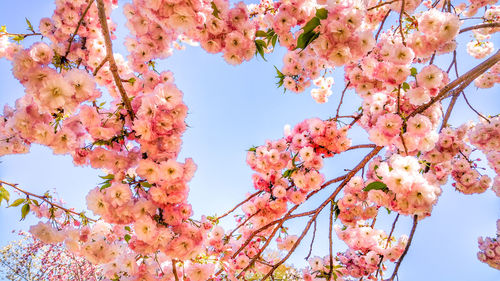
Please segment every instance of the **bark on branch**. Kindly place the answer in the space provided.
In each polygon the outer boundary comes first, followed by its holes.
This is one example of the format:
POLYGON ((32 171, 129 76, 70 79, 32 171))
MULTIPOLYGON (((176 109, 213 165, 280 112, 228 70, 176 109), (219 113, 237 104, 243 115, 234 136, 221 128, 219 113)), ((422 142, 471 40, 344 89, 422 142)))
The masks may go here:
POLYGON ((98 13, 102 31, 105 40, 107 59, 109 63, 109 67, 116 85, 121 96, 124 104, 126 108, 131 120, 135 119, 135 115, 131 105, 130 100, 127 95, 118 72, 118 68, 116 62, 114 58, 112 47, 112 42, 110 36, 107 20, 105 8, 103 0, 97 0, 98 13))

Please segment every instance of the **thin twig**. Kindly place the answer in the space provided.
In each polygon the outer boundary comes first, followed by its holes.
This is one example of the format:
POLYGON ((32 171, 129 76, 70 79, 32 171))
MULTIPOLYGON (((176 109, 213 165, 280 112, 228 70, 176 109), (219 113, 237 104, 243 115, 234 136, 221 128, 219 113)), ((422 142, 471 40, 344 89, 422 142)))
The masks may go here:
POLYGON ((176 263, 175 265, 176 261, 173 259, 171 260, 172 264, 172 272, 174 276, 175 280, 175 281, 179 281, 179 279, 177 274, 176 263))
POLYGON ((399 18, 399 26, 400 34, 402 38, 402 42, 404 46, 406 46, 405 37, 404 38, 404 33, 402 25, 402 19, 404 11, 405 0, 402 0, 400 13, 399 18))
POLYGON ((93 72, 93 76, 96 76, 99 70, 103 67, 106 62, 108 62, 109 58, 107 55, 96 68, 93 72))
POLYGON ((399 1, 401 0, 393 0, 391 1, 383 2, 374 6, 371 7, 366 10, 368 11, 381 7, 385 5, 391 4, 395 2, 399 1))
POLYGON ((377 32, 375 37, 375 41, 377 40, 382 29, 386 20, 388 17, 391 11, 392 10, 388 10, 380 24, 380 26, 377 32))
POLYGON ((317 222, 315 219, 314 221, 313 236, 311 241, 310 248, 308 254, 305 258, 306 262, 308 260, 312 252, 312 250, 315 238, 317 226, 317 222))
POLYGON ((222 215, 216 218, 215 220, 219 220, 224 217, 228 215, 237 209, 237 208, 261 193, 263 192, 261 191, 257 191, 244 200, 238 204, 233 208, 222 215))
MULTIPOLYGON (((53 207, 60 209, 68 213, 71 213, 80 217, 84 213, 78 213, 70 209, 68 209, 62 206, 55 203, 51 202, 47 196, 41 196, 24 190, 18 187, 18 184, 14 184, 10 183, 0 180, 0 185, 4 184, 9 186, 24 194, 29 197, 34 197, 40 199, 49 204, 53 207)), ((96 222, 96 220, 85 216, 86 220, 94 222, 96 222)))
POLYGON ((491 28, 500 27, 500 22, 495 22, 491 23, 488 23, 480 24, 473 26, 467 27, 459 31, 459 34, 472 30, 486 28, 491 28))
POLYGON ((385 281, 393 281, 396 276, 399 268, 404 258, 408 251, 412 241, 417 226, 418 220, 418 216, 416 215, 414 215, 413 222, 413 224, 408 241, 404 251, 400 258, 397 262, 393 273, 391 277, 385 281))
POLYGON ((432 105, 437 102, 451 94, 453 94, 456 92, 460 92, 471 83, 475 79, 489 69, 499 61, 500 61, 500 49, 495 54, 483 62, 448 84, 440 90, 438 94, 427 103, 418 107, 418 108, 408 115, 408 118, 412 117, 424 111, 432 105), (457 88, 453 90, 456 86, 457 88))
POLYGON ((343 91, 342 90, 341 98, 338 105, 336 112, 336 116, 335 118, 336 120, 339 116, 339 113, 341 105, 342 105, 344 96, 346 91, 350 84, 350 80, 346 85, 343 91))
POLYGON ((131 120, 135 119, 135 115, 130 102, 123 85, 120 77, 118 73, 118 68, 114 58, 112 47, 112 43, 107 22, 107 18, 104 4, 103 0, 97 0, 98 13, 102 31, 105 41, 106 48, 106 52, 110 66, 110 70, 113 76, 116 85, 121 96, 128 113, 131 120))
POLYGON ((442 124, 439 131, 440 133, 444 127, 446 127, 448 119, 449 119, 453 108, 458 98, 460 93, 456 92, 458 93, 454 93, 449 105, 448 106, 447 110, 443 119, 442 124))
POLYGON ((467 104, 471 109, 472 110, 479 116, 485 120, 489 123, 491 123, 491 121, 483 115, 477 111, 474 107, 472 107, 467 98, 464 92, 462 92, 462 96, 463 96, 467 104))
POLYGON ((80 27, 84 20, 84 18, 89 10, 94 0, 89 0, 89 2, 81 17, 78 22, 74 32, 73 33, 70 39, 68 39, 68 41, 69 43, 65 53, 64 57, 67 57, 71 49, 71 46, 75 37, 77 34, 80 27))

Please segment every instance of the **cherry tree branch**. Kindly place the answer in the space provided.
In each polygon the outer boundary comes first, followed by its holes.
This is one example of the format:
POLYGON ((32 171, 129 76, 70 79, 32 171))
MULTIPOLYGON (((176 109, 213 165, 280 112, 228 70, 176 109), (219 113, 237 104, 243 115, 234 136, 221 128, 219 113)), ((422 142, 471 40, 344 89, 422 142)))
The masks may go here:
POLYGON ((222 215, 216 218, 215 220, 218 220, 228 215, 233 212, 239 207, 261 193, 263 192, 261 191, 257 191, 241 202, 234 207, 233 208, 222 215))
POLYGON ((67 57, 70 52, 72 43, 73 43, 74 39, 77 34, 80 27, 83 22, 85 17, 94 1, 95 0, 89 0, 88 4, 81 17, 78 22, 74 32, 73 33, 70 39, 68 39, 68 41, 69 43, 65 53, 64 57, 67 57))
POLYGON ((413 225, 410 234, 409 239, 406 246, 404 251, 402 255, 396 264, 394 271, 391 277, 385 281, 393 281, 397 274, 399 268, 404 258, 408 251, 412 241, 417 226, 418 220, 418 216, 416 215, 414 215, 413 221, 413 225))
POLYGON ((469 71, 448 84, 444 88, 440 90, 438 94, 434 97, 427 103, 418 107, 417 109, 408 115, 408 118, 412 117, 424 111, 436 102, 441 100, 451 94, 458 92, 460 92, 476 79, 479 76, 488 70, 500 60, 500 49, 496 53, 486 60, 469 71))
POLYGON ((500 22, 495 22, 491 23, 488 23, 480 24, 473 26, 467 27, 459 31, 459 34, 472 30, 485 28, 489 28, 500 27, 500 22))
POLYGON ((462 92, 462 97, 463 95, 464 99, 471 110, 472 110, 479 116, 489 123, 491 123, 491 121, 479 112, 473 107, 472 106, 469 102, 464 92, 462 92))
POLYGON ((377 146, 367 155, 363 159, 355 168, 348 173, 343 181, 337 188, 328 198, 327 200, 322 203, 319 207, 315 209, 313 215, 297 240, 284 258, 274 265, 271 269, 262 279, 263 280, 271 276, 274 271, 290 257, 305 236, 308 232, 312 224, 323 209, 330 201, 334 200, 337 195, 343 188, 359 170, 367 164, 383 147, 381 146, 377 146))
MULTIPOLYGON (((66 213, 70 213, 79 216, 79 217, 84 216, 83 213, 78 213, 70 209, 68 209, 58 204, 54 203, 50 201, 48 196, 41 196, 24 190, 18 187, 18 184, 14 184, 10 183, 0 180, 0 185, 7 185, 24 194, 28 197, 34 197, 42 200, 48 204, 52 207, 60 209, 66 212, 66 213)), ((90 218, 89 218, 85 216, 85 219, 89 221, 96 222, 97 220, 90 218)))
POLYGON ((118 73, 118 68, 116 62, 114 58, 112 47, 112 43, 107 22, 107 18, 104 4, 103 0, 97 0, 98 13, 102 31, 105 41, 106 48, 106 52, 110 66, 110 70, 113 76, 115 83, 122 98, 122 100, 132 121, 135 117, 135 115, 131 105, 130 100, 127 95, 121 79, 118 73))

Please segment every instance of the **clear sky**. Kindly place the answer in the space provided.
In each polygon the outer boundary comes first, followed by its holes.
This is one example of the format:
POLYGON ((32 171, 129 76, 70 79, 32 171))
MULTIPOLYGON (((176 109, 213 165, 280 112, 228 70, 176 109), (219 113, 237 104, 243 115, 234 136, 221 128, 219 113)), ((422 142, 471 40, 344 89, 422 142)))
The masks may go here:
MULTIPOLYGON (((176 51, 173 56, 161 62, 158 70, 173 70, 177 85, 184 94, 184 100, 189 109, 187 121, 189 127, 183 138, 183 146, 180 158, 192 157, 199 167, 190 185, 189 201, 193 206, 195 219, 205 215, 221 214, 245 198, 245 193, 254 191, 251 180, 252 172, 245 162, 246 150, 253 145, 261 145, 268 139, 282 138, 284 124, 293 125, 307 118, 315 117, 326 118, 333 116, 344 85, 342 68, 334 72, 335 83, 330 101, 325 104, 316 104, 307 91, 298 95, 275 88, 275 65, 281 68, 284 49, 279 49, 267 57, 267 63, 258 57, 237 67, 226 64, 220 55, 211 55, 199 48, 189 47, 184 51, 176 51)), ((432 216, 420 222, 411 248, 400 270, 400 280, 409 281, 417 280, 440 281, 500 280, 500 273, 477 260, 477 238, 482 235, 493 236, 495 232, 495 222, 500 216, 500 200, 490 191, 480 195, 464 195, 456 192, 450 184, 443 186, 443 193, 434 209, 432 216)), ((30 154, 6 156, 0 159, 0 179, 18 184, 28 190, 38 194, 53 189, 72 207, 78 210, 85 210, 85 195, 101 181, 97 176, 105 173, 89 168, 74 167, 69 156, 53 155, 49 149, 33 144, 30 154)), ((6 25, 9 31, 23 33, 26 29, 25 16, 36 26, 40 18, 51 16, 53 7, 52 1, 21 0, 17 1, 1 1, 0 16, 0 25, 6 25)), ((26 221, 19 222, 20 209, 2 207, 0 209, 0 247, 16 237, 10 233, 14 229, 26 229, 36 221, 31 214, 26 221)), ((0 104, 14 104, 15 100, 23 95, 23 87, 12 77, 10 61, 0 60, 0 104)), ((485 114, 498 114, 500 106, 499 87, 487 90, 478 90, 472 86, 467 89, 469 100, 485 114)), ((364 151, 352 152, 328 161, 323 171, 328 179, 333 178, 354 166, 363 156, 364 151)), ((325 214, 320 218, 313 255, 324 256, 328 251, 326 240, 328 228, 325 214)), ((463 73, 480 62, 466 54, 463 50, 471 34, 461 34, 459 40, 459 72, 463 73)), ((449 122, 457 126, 467 120, 478 120, 461 97, 449 122)), ((360 99, 352 92, 347 92, 342 113, 349 114, 360 106, 360 99)), ((297 267, 303 267, 311 235, 290 259, 297 267)), ((112 14, 118 25, 118 38, 123 39, 126 34, 124 19, 119 9, 112 14)), ((411 227, 410 218, 400 219, 395 234, 408 234, 411 227)), ((356 128, 351 134, 354 144, 367 143, 366 134, 356 128)), ((388 231, 395 213, 378 219, 376 226, 388 231)), ((303 206, 303 210, 311 208, 333 189, 331 187, 303 206)), ((291 234, 298 234, 305 222, 300 220, 289 225, 291 234)), ((115 52, 124 53, 124 47, 115 42, 115 52)), ((334 249, 341 250, 345 248, 340 241, 335 241, 334 249)), ((227 227, 234 225, 231 217, 222 222, 227 227)), ((494 40, 496 50, 500 42, 497 34, 494 40)))

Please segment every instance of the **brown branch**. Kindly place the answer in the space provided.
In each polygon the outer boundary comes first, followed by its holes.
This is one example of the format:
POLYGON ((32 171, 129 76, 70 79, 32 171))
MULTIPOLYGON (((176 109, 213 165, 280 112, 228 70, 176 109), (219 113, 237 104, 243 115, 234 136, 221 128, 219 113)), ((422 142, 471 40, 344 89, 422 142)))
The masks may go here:
POLYGON ((331 278, 333 271, 333 240, 332 236, 333 228, 333 224, 334 206, 335 202, 333 200, 329 202, 331 206, 330 208, 329 221, 329 263, 330 269, 328 275, 328 280, 331 280, 331 278))
POLYGON ((395 2, 399 1, 401 0, 394 0, 392 1, 384 2, 371 7, 366 10, 368 11, 381 7, 385 5, 391 4, 395 2))
POLYGON ((500 27, 500 22, 494 22, 492 23, 488 23, 480 24, 473 26, 468 27, 460 30, 459 33, 459 34, 472 30, 485 28, 489 28, 500 27))
POLYGON ((316 234, 317 225, 317 221, 315 219, 314 221, 313 236, 311 242, 308 254, 305 258, 306 262, 308 260, 312 252, 312 250, 316 234))
POLYGON ((463 96, 467 104, 471 109, 472 110, 479 116, 485 120, 489 123, 491 123, 491 121, 479 112, 473 107, 472 107, 467 98, 464 92, 462 92, 462 96, 463 96))
POLYGON ((402 0, 400 13, 399 18, 399 26, 400 34, 402 38, 402 42, 405 47, 406 45, 403 29, 402 24, 402 18, 404 11, 405 0, 402 0))
MULTIPOLYGON (((4 185, 3 184, 7 185, 24 194, 28 197, 34 197, 42 200, 48 204, 52 207, 60 209, 66 212, 67 213, 71 213, 80 217, 81 216, 83 215, 83 211, 82 213, 78 213, 70 209, 68 209, 62 206, 57 204, 50 201, 48 196, 41 196, 24 190, 18 187, 18 184, 14 184, 10 183, 0 180, 0 185, 4 185)), ((98 221, 97 220, 89 218, 85 216, 86 220, 94 222, 98 221)))
POLYGON ((286 256, 277 263, 271 269, 262 279, 263 280, 271 276, 274 271, 290 257, 302 240, 308 232, 313 222, 326 205, 331 201, 333 201, 337 195, 343 188, 360 169, 366 165, 368 161, 376 155, 384 147, 377 146, 367 155, 363 159, 355 168, 348 173, 343 181, 337 188, 329 197, 327 200, 322 203, 319 207, 315 209, 313 215, 307 224, 305 228, 286 256))
POLYGON ((172 272, 174 276, 175 280, 175 281, 179 281, 179 279, 177 273, 176 264, 175 266, 176 261, 173 259, 171 260, 172 264, 172 272))
POLYGON ((352 146, 345 150, 346 151, 362 148, 374 148, 377 146, 374 144, 362 144, 360 145, 356 145, 352 146))
POLYGON ((416 215, 414 215, 413 221, 413 225, 410 234, 409 239, 406 246, 404 251, 402 255, 396 264, 394 271, 391 277, 385 281, 393 281, 397 274, 399 268, 404 258, 408 251, 412 241, 417 226, 418 220, 418 216, 416 215))
POLYGON ((408 118, 412 117, 424 111, 432 105, 437 102, 451 94, 453 94, 456 92, 460 92, 472 82, 472 81, 485 72, 499 61, 500 61, 500 49, 495 54, 483 62, 448 84, 440 90, 438 94, 427 103, 418 107, 418 108, 408 115, 408 118))
POLYGON ((73 33, 70 39, 68 39, 68 41, 69 43, 65 53, 64 57, 67 57, 71 49, 71 46, 75 37, 77 34, 80 27, 84 20, 84 18, 89 10, 94 0, 89 0, 89 2, 81 17, 78 22, 74 32, 73 33))
POLYGON ((44 36, 40 33, 29 33, 25 34, 15 33, 2 33, 1 35, 0 33, 0 37, 3 36, 20 37, 24 37, 21 39, 23 39, 30 36, 44 36))
POLYGON ((343 91, 342 90, 341 98, 338 105, 336 112, 336 116, 335 119, 339 118, 339 113, 341 105, 342 105, 344 96, 350 84, 350 80, 346 85, 343 91))
POLYGON ((99 70, 103 67, 105 63, 109 61, 109 57, 107 55, 96 68, 93 72, 93 74, 92 72, 93 76, 96 76, 99 70))
POLYGON ((386 14, 380 24, 380 26, 377 32, 375 37, 375 41, 377 40, 380 33, 383 28, 385 22, 389 15, 391 11, 392 10, 388 10, 386 14))
POLYGON ((228 234, 228 237, 231 237, 234 233, 236 231, 242 226, 246 224, 251 218, 258 214, 261 210, 259 210, 253 214, 249 216, 248 217, 247 219, 240 224, 228 234))
POLYGON ((257 191, 247 198, 238 204, 233 208, 222 215, 216 218, 215 220, 218 220, 228 215, 237 209, 237 208, 261 193, 263 192, 261 191, 257 191))
POLYGON ((459 96, 459 95, 458 91, 457 93, 454 93, 449 105, 446 112, 440 129, 439 131, 440 133, 445 126, 446 128, 447 122, 451 114, 453 108, 459 96))
POLYGON ((106 52, 110 66, 110 70, 113 76, 114 80, 130 118, 132 120, 136 117, 133 110, 129 99, 127 95, 118 72, 118 68, 116 62, 114 58, 112 47, 112 43, 107 22, 107 18, 104 4, 103 0, 97 0, 98 13, 102 31, 105 41, 106 48, 106 52))

